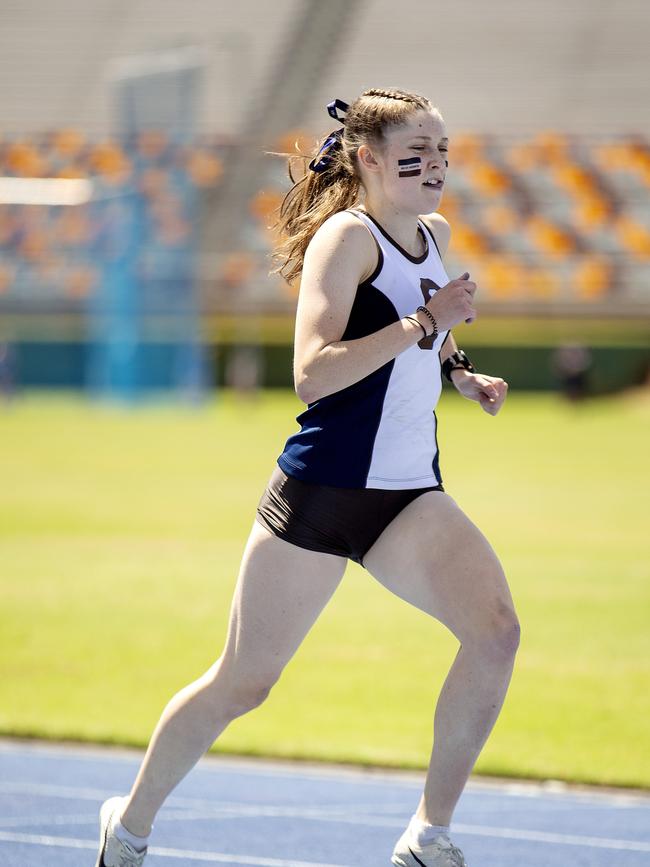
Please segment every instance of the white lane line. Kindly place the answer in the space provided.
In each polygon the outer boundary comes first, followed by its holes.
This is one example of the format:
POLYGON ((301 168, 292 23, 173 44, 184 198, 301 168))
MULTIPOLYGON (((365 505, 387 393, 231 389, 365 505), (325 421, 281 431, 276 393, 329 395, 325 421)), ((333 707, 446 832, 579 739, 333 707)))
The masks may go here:
MULTIPOLYGON (((188 798, 172 795, 167 800, 162 815, 171 817, 169 807, 185 808, 185 812, 178 812, 178 819, 184 816, 200 818, 205 813, 207 817, 214 815, 252 815, 318 817, 325 815, 349 815, 352 806, 360 815, 367 811, 374 815, 401 813, 410 817, 409 806, 400 804, 352 804, 348 803, 328 804, 313 808, 295 807, 291 805, 287 807, 201 798, 188 798)), ((50 784, 40 784, 16 782, 0 782, 0 794, 38 796, 51 798, 94 801, 100 804, 110 796, 106 789, 77 788, 50 784)), ((0 818, 0 826, 4 822, 0 818)))
MULTIPOLYGON (((110 796, 106 789, 99 789, 83 787, 79 788, 54 784, 34 783, 25 783, 17 781, 0 782, 0 793, 15 795, 24 795, 48 797, 64 799, 94 801, 100 804, 110 796)), ((211 809, 222 804, 226 806, 245 807, 251 805, 225 802, 203 798, 181 797, 173 795, 167 799, 166 804, 178 807, 186 807, 192 809, 211 809)), ((345 806, 338 809, 346 809, 345 806)))
POLYGON ((102 802, 108 797, 105 789, 78 788, 74 787, 39 783, 26 783, 7 781, 0 783, 0 793, 17 794, 63 798, 78 800, 89 800, 102 802))
MULTIPOLYGON (((160 821, 170 820, 187 821, 228 819, 260 817, 291 818, 346 825, 403 829, 406 820, 385 817, 326 812, 293 808, 225 808, 191 812, 165 809, 160 814, 160 821)), ((650 842, 570 834, 563 834, 527 829, 505 828, 452 822, 451 829, 452 833, 475 836, 517 840, 621 851, 650 852, 650 842)), ((27 827, 31 824, 45 826, 52 824, 65 826, 67 818, 68 824, 95 824, 97 817, 81 816, 73 817, 59 816, 54 823, 47 819, 25 821, 18 825, 18 819, 12 827, 27 827)), ((13 832, 0 832, 0 841, 13 832)), ((3 825, 7 827, 8 822, 3 821, 3 825)))
POLYGON ((467 825, 451 821, 451 832, 462 834, 524 840, 533 842, 554 843, 587 847, 645 852, 650 852, 650 842, 625 840, 566 834, 560 834, 541 831, 523 830, 508 828, 495 828, 488 826, 467 825))
MULTIPOLYGON (((25 783, 17 781, 0 782, 0 794, 39 796, 64 799, 94 801, 100 804, 110 796, 106 789, 78 788, 53 784, 33 783, 25 783)), ((252 809, 256 810, 265 809, 259 805, 242 802, 223 801, 215 799, 184 797, 172 795, 167 799, 166 804, 177 807, 185 807, 192 810, 237 809, 243 810, 252 809)), ((351 804, 339 804, 327 805, 317 808, 317 812, 336 811, 344 812, 349 811, 351 804)), ((353 806, 357 810, 367 809, 376 813, 387 808, 381 805, 377 807, 371 804, 363 806, 357 804, 353 806)), ((394 813, 396 805, 388 805, 389 811, 394 813)), ((403 806, 396 808, 408 812, 408 808, 403 806)), ((269 807, 268 809, 284 809, 269 807)))
MULTIPOLYGON (((360 814, 325 812, 310 809, 257 807, 233 808, 224 807, 217 810, 192 811, 171 816, 162 812, 160 818, 178 818, 182 820, 259 817, 292 818, 359 826, 404 829, 408 821, 408 816, 404 819, 360 814)), ((562 834, 540 831, 458 823, 452 820, 451 833, 512 839, 587 847, 650 852, 650 842, 596 837, 587 835, 562 834)))
MULTIPOLYGON (((39 796, 75 800, 95 801, 100 804, 110 796, 106 789, 100 789, 85 787, 75 788, 77 787, 53 784, 37 783, 25 783, 18 781, 5 781, 0 783, 0 794, 39 796)), ((213 801, 203 798, 179 797, 173 795, 165 802, 179 807, 198 808, 209 808, 222 802, 213 801)))
MULTIPOLYGON (((505 785, 501 790, 491 791, 494 784, 470 784, 465 789, 467 794, 479 797, 483 795, 515 797, 520 801, 523 797, 528 800, 541 799, 546 800, 547 804, 543 809, 549 809, 548 804, 554 801, 558 808, 565 809, 567 804, 576 803, 609 809, 634 808, 650 808, 650 797, 620 794, 565 792, 551 790, 543 791, 541 785, 538 791, 531 791, 530 788, 517 783, 505 785)), ((61 786, 42 783, 26 783, 15 781, 0 782, 0 791, 15 794, 29 794, 83 800, 89 800, 103 802, 107 796, 106 790, 86 787, 61 786)), ((202 798, 182 797, 172 795, 166 802, 179 807, 184 806, 191 808, 208 808, 216 802, 202 798)), ((369 806, 376 812, 386 809, 386 805, 369 806)), ((389 809, 389 812, 401 811, 404 807, 399 805, 396 809, 389 809)), ((296 778, 306 778, 302 775, 296 774, 296 778)), ((354 809, 360 809, 357 804, 354 809)))
MULTIPOLYGON (((280 759, 252 759, 221 753, 209 753, 196 765, 199 773, 240 773, 249 776, 271 777, 312 781, 339 779, 364 785, 387 785, 420 789, 424 783, 425 772, 383 768, 378 769, 338 765, 330 765, 307 761, 296 763, 280 759)), ((558 780, 494 779, 477 775, 467 782, 465 793, 498 797, 504 794, 535 798, 574 799, 584 801, 612 803, 617 802, 622 806, 649 806, 650 795, 638 790, 627 792, 623 786, 617 791, 599 791, 597 784, 590 792, 588 785, 573 784, 558 780)), ((36 760, 41 756, 64 762, 74 761, 133 764, 140 765, 145 750, 115 746, 105 747, 95 744, 70 744, 58 745, 54 742, 33 740, 28 742, 4 737, 0 739, 0 758, 5 754, 36 760)))
MULTIPOLYGON (((199 810, 175 810, 164 807, 160 815, 160 821, 174 821, 187 822, 191 821, 231 819, 257 817, 282 818, 297 818, 305 820, 324 821, 358 824, 383 825, 401 827, 406 825, 407 820, 383 819, 378 816, 369 816, 365 814, 351 815, 345 807, 323 810, 287 807, 289 808, 228 804, 199 810)), ((14 817, 0 818, 0 828, 18 828, 94 824, 98 822, 97 814, 65 814, 23 817, 14 817)))
MULTIPOLYGON (((650 852, 650 842, 596 837, 587 835, 562 834, 533 830, 496 827, 457 823, 452 820, 451 833, 524 840, 531 842, 553 843, 584 847, 650 852)), ((189 814, 190 819, 244 818, 252 816, 292 818, 338 824, 373 827, 404 829, 409 820, 365 815, 321 813, 313 810, 260 808, 262 809, 230 810, 224 809, 212 813, 206 811, 189 814)), ((188 814, 179 813, 170 817, 182 820, 188 819, 188 814)), ((169 813, 165 814, 161 813, 161 818, 170 818, 169 813)))
POLYGON ((63 814, 63 815, 23 818, 13 817, 0 819, 0 828, 20 828, 37 827, 48 828, 52 826, 81 825, 89 825, 98 824, 98 818, 96 815, 80 814, 63 814))
MULTIPOLYGON (((240 855, 224 853, 195 851, 161 847, 149 847, 149 854, 161 857, 217 863, 252 865, 260 867, 344 867, 346 866, 319 862, 311 862, 261 857, 250 855, 240 855)), ((98 845, 96 841, 74 838, 24 834, 0 831, 0 842, 20 843, 63 848, 96 850, 98 845)))

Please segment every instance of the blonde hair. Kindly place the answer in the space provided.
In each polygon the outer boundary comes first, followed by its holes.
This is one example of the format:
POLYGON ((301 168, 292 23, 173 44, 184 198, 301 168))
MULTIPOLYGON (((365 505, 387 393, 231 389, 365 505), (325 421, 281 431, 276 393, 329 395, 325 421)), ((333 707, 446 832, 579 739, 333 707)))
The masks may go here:
POLYGON ((280 204, 278 220, 272 228, 279 238, 271 258, 279 264, 270 273, 279 273, 290 283, 301 274, 305 252, 310 241, 320 226, 333 214, 358 204, 362 179, 358 168, 357 153, 360 146, 366 144, 382 151, 386 143, 386 132, 389 127, 403 125, 417 110, 438 111, 427 98, 414 93, 395 89, 370 89, 363 92, 346 110, 341 146, 332 148, 328 153, 332 160, 325 171, 315 172, 308 168, 309 161, 317 155, 326 138, 322 139, 312 156, 303 155, 296 145, 297 154, 279 154, 287 157, 288 175, 293 185, 280 204), (293 163, 302 163, 302 173, 297 181, 294 175, 293 163))

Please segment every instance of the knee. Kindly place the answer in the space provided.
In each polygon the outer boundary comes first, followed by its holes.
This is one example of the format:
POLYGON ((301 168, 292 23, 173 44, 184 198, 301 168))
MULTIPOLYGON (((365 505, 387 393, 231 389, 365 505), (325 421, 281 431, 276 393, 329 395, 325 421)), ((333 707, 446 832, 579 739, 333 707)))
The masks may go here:
POLYGON ((268 697, 275 682, 264 681, 252 682, 241 686, 235 690, 231 691, 229 705, 230 716, 234 718, 249 712, 262 704, 268 697))
POLYGON ((521 628, 520 623, 515 613, 511 611, 511 614, 501 622, 495 631, 493 641, 498 651, 507 656, 514 656, 519 648, 521 635, 521 628))
POLYGON ((211 684, 211 692, 215 705, 229 720, 245 714, 259 706, 265 701, 278 679, 278 675, 260 673, 250 676, 234 673, 232 676, 221 671, 211 684))
POLYGON ((509 606, 501 606, 489 621, 469 638, 469 643, 476 645, 484 657, 492 658, 496 661, 500 661, 514 657, 520 645, 521 631, 520 623, 514 610, 509 606))

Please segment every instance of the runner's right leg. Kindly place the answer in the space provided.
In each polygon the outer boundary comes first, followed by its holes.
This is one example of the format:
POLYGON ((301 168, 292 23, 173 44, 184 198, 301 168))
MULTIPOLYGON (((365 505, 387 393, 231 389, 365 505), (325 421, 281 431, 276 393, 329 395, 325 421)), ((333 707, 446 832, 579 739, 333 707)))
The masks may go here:
POLYGON ((341 581, 347 562, 346 558, 300 548, 275 536, 255 521, 245 549, 232 605, 225 649, 221 656, 205 674, 175 695, 164 710, 152 738, 121 818, 124 826, 133 834, 143 837, 149 835, 154 818, 167 796, 195 764, 232 720, 257 706, 263 701, 341 581))

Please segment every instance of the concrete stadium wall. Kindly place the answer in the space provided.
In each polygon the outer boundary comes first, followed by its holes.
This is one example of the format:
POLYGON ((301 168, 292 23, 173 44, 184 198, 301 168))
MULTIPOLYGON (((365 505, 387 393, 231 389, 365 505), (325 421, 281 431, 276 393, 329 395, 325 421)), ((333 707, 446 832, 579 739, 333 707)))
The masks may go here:
POLYGON ((619 3, 590 0, 455 0, 446 4, 415 0, 406 7, 398 7, 392 0, 373 0, 367 8, 342 60, 325 77, 322 88, 314 96, 317 107, 313 122, 321 121, 318 130, 329 125, 324 106, 334 97, 348 101, 368 87, 397 86, 425 94, 442 110, 452 141, 455 130, 525 133, 547 128, 590 133, 638 130, 650 133, 650 114, 646 110, 649 69, 650 9, 646 0, 623 0, 619 3))
MULTIPOLYGON (((350 101, 369 86, 397 86, 423 92, 442 110, 450 132, 469 129, 526 133, 548 127, 587 132, 650 132, 650 114, 647 110, 648 52, 650 41, 650 14, 647 0, 570 0, 458 0, 444 4, 411 0, 407 10, 390 0, 364 0, 342 56, 321 71, 320 86, 312 93, 312 107, 302 126, 318 134, 332 127, 324 106, 335 97, 350 101)), ((234 5, 209 0, 77 0, 3 0, 0 33, 0 130, 5 133, 32 132, 70 124, 101 136, 110 130, 109 89, 104 75, 110 60, 155 49, 191 44, 204 47, 207 59, 207 81, 201 104, 201 129, 236 134, 246 105, 266 78, 302 0, 239 0, 234 5)))
POLYGON ((0 130, 4 133, 32 133, 69 125, 101 137, 111 130, 111 90, 106 76, 111 60, 186 45, 205 49, 206 81, 200 104, 201 127, 206 130, 228 134, 236 131, 251 93, 264 78, 275 53, 281 46, 290 17, 302 0, 238 0, 234 4, 208 0, 88 0, 3 0, 0 18, 0 130))

